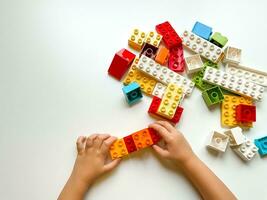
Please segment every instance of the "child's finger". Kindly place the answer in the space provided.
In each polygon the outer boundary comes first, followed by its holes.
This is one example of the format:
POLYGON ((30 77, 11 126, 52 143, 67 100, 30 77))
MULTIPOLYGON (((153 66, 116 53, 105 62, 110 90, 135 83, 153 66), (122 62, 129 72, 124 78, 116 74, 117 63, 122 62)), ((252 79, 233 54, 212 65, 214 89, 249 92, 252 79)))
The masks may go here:
POLYGON ((150 123, 149 128, 153 128, 163 139, 164 140, 167 142, 169 141, 169 133, 167 129, 162 126, 158 124, 154 123, 155 124, 151 124, 150 123))
POLYGON ((176 130, 169 122, 165 121, 158 121, 154 123, 159 124, 161 125, 165 128, 170 132, 172 132, 176 130))
POLYGON ((77 150, 78 154, 82 153, 84 151, 85 147, 86 137, 82 136, 79 136, 76 142, 77 150))
POLYGON ((168 158, 169 154, 169 152, 167 150, 163 149, 157 145, 153 145, 152 147, 155 151, 156 153, 165 158, 168 158))
POLYGON ((86 144, 86 149, 90 148, 91 146, 92 148, 93 142, 98 135, 99 134, 92 134, 91 136, 87 137, 86 144))
POLYGON ((117 138, 113 136, 110 137, 103 141, 102 145, 101 146, 101 151, 104 153, 108 152, 108 150, 109 150, 111 145, 117 140, 117 138))
POLYGON ((100 148, 104 140, 108 138, 109 137, 111 136, 108 134, 99 134, 93 142, 93 147, 98 148, 100 148))
POLYGON ((112 161, 104 166, 104 170, 105 172, 109 171, 113 169, 117 166, 119 166, 117 165, 121 162, 121 158, 117 159, 116 159, 112 161))

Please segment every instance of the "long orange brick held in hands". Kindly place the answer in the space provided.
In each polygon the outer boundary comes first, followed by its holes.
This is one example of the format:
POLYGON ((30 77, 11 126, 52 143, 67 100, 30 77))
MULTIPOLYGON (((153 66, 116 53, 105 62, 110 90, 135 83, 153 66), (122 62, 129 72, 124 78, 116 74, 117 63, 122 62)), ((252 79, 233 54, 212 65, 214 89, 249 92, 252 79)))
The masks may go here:
POLYGON ((138 150, 151 146, 156 143, 160 141, 161 137, 159 136, 157 132, 150 128, 147 128, 140 130, 125 137, 117 140, 111 145, 110 149, 110 153, 112 160, 119 158, 120 158, 138 150))

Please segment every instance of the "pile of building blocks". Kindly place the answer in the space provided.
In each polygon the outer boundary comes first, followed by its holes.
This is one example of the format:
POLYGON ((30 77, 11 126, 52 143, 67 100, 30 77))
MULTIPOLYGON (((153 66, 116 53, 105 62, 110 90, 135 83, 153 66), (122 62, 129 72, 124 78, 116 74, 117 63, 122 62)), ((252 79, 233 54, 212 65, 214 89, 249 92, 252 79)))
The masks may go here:
MULTIPOLYGON (((128 45, 132 50, 122 49, 116 53, 108 70, 109 75, 118 80, 122 80, 124 86, 122 88, 127 104, 132 105, 138 103, 143 97, 142 93, 151 98, 151 103, 148 107, 148 114, 154 118, 166 120, 174 125, 178 124, 184 112, 183 101, 191 96, 195 86, 201 91, 203 100, 208 108, 221 108, 221 126, 228 129, 223 133, 215 131, 209 136, 209 140, 207 146, 219 152, 225 152, 229 143, 232 150, 244 160, 249 161, 255 156, 258 151, 261 156, 267 155, 267 136, 255 140, 254 142, 243 134, 243 130, 248 130, 253 127, 256 120, 256 104, 262 101, 265 87, 267 87, 267 73, 240 64, 242 50, 233 46, 227 46, 228 38, 219 32, 213 32, 211 27, 200 22, 196 22, 191 31, 187 30, 183 31, 180 36, 169 22, 167 21, 155 26, 155 30, 150 30, 148 33, 135 27, 130 33, 128 39, 128 45), (185 57, 185 53, 190 55, 185 57)), ((119 158, 143 148, 157 143, 160 139, 156 132, 151 129, 145 129, 115 141, 111 148, 110 152, 112 159, 119 158)))

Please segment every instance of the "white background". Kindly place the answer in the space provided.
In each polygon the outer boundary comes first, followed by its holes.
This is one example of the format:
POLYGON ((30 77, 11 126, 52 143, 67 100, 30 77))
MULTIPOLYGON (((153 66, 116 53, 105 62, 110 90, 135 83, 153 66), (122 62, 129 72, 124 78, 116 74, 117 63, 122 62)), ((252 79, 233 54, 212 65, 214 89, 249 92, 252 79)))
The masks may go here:
MULTIPOLYGON (((196 20, 212 26, 214 31, 218 31, 227 36, 230 44, 242 48, 242 63, 263 70, 267 67, 266 54, 267 13, 265 1, 194 1, 190 0, 180 1, 127 1, 53 0, 0 0, 0 200, 20 199, 27 200, 34 199, 43 200, 56 199, 71 171, 76 156, 75 145, 76 138, 80 135, 88 135, 95 132, 106 132, 121 137, 145 127, 154 120, 146 114, 151 98, 145 96, 142 101, 131 108, 126 103, 121 90, 122 84, 107 75, 107 70, 115 52, 126 46, 131 28, 138 27, 145 31, 153 30, 156 24, 169 20, 179 33, 186 29, 191 29, 196 20)), ((206 137, 213 130, 221 130, 220 121, 220 109, 208 110, 197 88, 190 97, 182 103, 185 110, 177 128, 181 130, 199 156, 228 186, 240 199, 267 199, 266 181, 267 173, 267 160, 258 156, 251 162, 246 164, 229 149, 223 156, 215 156, 205 148, 206 137)), ((156 200, 199 199, 198 194, 181 172, 176 170, 169 164, 159 158, 149 149, 137 153, 124 160, 116 170, 100 179, 88 193, 87 199, 99 200, 106 199, 152 199, 156 200)), ((245 134, 252 139, 266 135, 267 101, 266 97, 257 106, 257 120, 256 126, 245 134)))

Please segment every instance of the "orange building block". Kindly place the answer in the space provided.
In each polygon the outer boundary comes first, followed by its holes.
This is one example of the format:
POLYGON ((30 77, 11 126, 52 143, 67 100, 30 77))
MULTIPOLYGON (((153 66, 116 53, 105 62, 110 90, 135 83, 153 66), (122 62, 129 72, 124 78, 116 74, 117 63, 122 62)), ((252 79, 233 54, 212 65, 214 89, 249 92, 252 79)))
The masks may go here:
POLYGON ((169 51, 166 47, 162 46, 159 48, 159 49, 155 59, 156 62, 162 65, 164 65, 168 60, 169 55, 169 51))
POLYGON ((145 129, 143 129, 132 134, 133 139, 135 144, 137 148, 137 150, 139 150, 152 145, 153 143, 153 142, 149 133, 149 129, 147 128, 145 129))
POLYGON ((118 158, 122 157, 128 154, 128 152, 125 144, 123 138, 121 139, 119 139, 114 142, 111 146, 110 149, 110 153, 112 160, 118 158))

